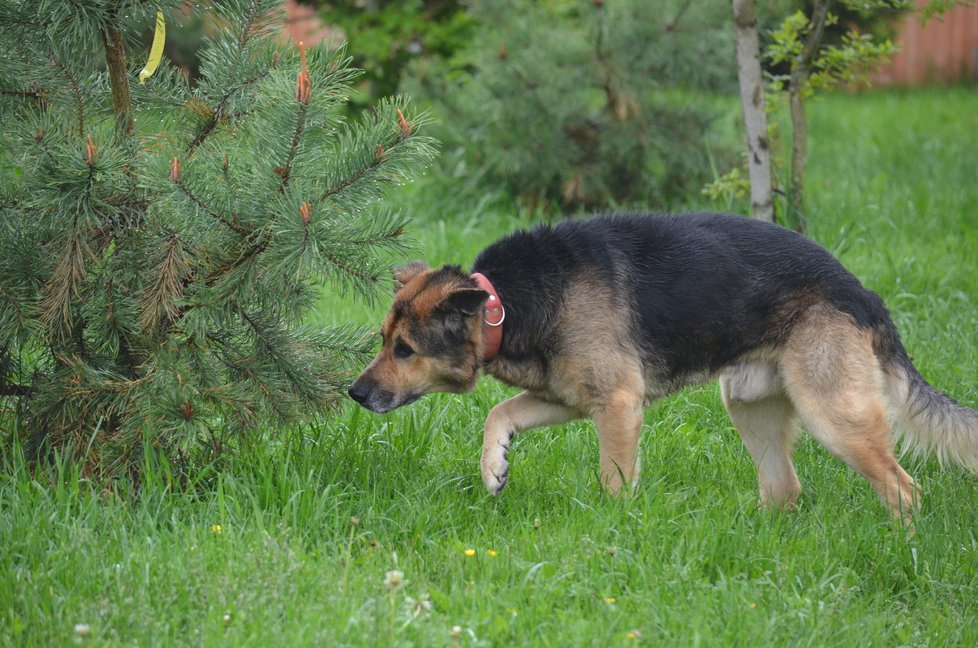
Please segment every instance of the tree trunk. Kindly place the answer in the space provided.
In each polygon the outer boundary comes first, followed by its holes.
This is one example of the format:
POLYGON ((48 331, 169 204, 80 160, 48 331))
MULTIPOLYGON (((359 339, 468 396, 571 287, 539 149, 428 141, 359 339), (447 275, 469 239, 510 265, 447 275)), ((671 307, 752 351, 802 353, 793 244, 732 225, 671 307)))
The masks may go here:
POLYGON ((808 131, 806 105, 803 90, 808 76, 807 71, 803 74, 792 73, 789 88, 790 116, 792 125, 792 138, 789 201, 792 214, 790 220, 795 229, 802 232, 806 230, 803 216, 804 210, 804 176, 807 163, 807 155, 808 131), (797 75, 798 84, 794 83, 797 75))
POLYGON ((760 62, 755 1, 751 0, 733 0, 734 23, 736 32, 736 51, 740 92, 745 121, 749 179, 751 192, 751 211, 754 218, 769 222, 774 222, 772 187, 771 156, 769 147, 767 118, 765 110, 763 82, 760 62))
POLYGON ((122 136, 127 137, 132 133, 134 124, 129 80, 127 73, 124 40, 121 31, 114 27, 107 27, 103 33, 103 38, 113 100, 113 105, 117 120, 117 130, 122 136))
POLYGON ((793 225, 800 231, 804 232, 806 228, 804 214, 804 179, 808 150, 808 128, 805 102, 811 67, 820 46, 831 0, 816 0, 811 18, 809 22, 810 28, 803 48, 793 63, 789 83, 790 113, 792 125, 792 148, 789 198, 793 225))

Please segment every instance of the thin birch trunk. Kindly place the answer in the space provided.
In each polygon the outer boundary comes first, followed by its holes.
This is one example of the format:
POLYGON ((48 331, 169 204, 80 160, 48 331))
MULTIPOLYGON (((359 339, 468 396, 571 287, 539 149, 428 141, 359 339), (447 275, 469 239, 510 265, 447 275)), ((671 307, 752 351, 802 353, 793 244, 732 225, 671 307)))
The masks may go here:
POLYGON ((740 92, 746 128, 746 141, 748 156, 748 168, 751 193, 751 211, 754 218, 769 222, 774 222, 772 187, 771 156, 768 138, 767 116, 765 110, 763 81, 760 62, 757 28, 756 8, 754 0, 732 0, 736 34, 736 51, 740 92))

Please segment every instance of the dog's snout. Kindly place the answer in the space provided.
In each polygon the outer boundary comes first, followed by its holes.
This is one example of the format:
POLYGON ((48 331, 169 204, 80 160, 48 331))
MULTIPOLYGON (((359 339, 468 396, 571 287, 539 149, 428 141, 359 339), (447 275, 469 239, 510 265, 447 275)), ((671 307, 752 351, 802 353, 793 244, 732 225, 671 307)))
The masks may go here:
POLYGON ((364 384, 360 382, 354 382, 348 390, 348 394, 353 400, 362 405, 363 405, 370 393, 370 389, 364 384))

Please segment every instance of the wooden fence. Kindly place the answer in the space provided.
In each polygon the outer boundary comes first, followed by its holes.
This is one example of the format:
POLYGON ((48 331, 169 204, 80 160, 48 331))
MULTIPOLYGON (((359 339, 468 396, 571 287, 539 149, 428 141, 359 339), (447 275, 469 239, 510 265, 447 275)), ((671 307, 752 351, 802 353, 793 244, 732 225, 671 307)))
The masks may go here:
MULTIPOLYGON (((932 83, 978 82, 978 7, 973 1, 970 6, 957 7, 949 11, 942 18, 933 18, 923 27, 916 15, 908 15, 901 19, 895 40, 900 49, 890 64, 883 67, 874 77, 875 84, 908 85, 918 85, 932 83)), ((917 0, 918 7, 926 4, 926 0, 917 0)))

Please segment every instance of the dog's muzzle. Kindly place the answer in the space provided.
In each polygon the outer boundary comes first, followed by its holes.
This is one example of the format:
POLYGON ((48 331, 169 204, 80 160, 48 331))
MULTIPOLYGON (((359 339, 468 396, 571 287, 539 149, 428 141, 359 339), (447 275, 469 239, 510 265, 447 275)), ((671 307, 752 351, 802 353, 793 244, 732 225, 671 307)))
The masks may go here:
POLYGON ((363 407, 376 413, 384 413, 413 402, 419 398, 420 394, 407 393, 399 396, 391 391, 378 387, 367 382, 358 380, 351 385, 347 392, 350 397, 363 407))

